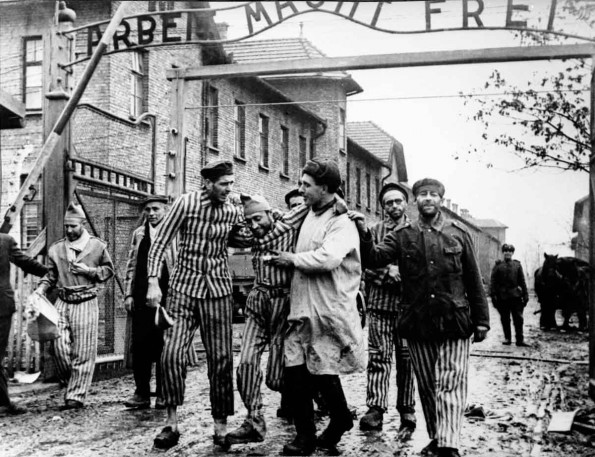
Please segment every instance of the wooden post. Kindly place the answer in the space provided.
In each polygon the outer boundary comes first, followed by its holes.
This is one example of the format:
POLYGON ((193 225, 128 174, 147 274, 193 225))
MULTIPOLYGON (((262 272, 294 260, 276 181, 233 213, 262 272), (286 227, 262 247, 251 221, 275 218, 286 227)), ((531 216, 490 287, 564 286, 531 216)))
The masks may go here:
POLYGON ((595 215, 595 54, 591 56, 591 79, 590 102, 590 147, 591 145, 589 176, 589 261, 590 265, 589 274, 589 379, 589 396, 595 400, 595 223, 594 219, 595 215))
POLYGON ((166 168, 166 194, 174 198, 178 197, 184 191, 185 173, 185 135, 184 124, 185 102, 185 86, 186 82, 183 75, 183 70, 174 70, 177 76, 172 79, 171 86, 171 108, 170 125, 168 133, 166 168))

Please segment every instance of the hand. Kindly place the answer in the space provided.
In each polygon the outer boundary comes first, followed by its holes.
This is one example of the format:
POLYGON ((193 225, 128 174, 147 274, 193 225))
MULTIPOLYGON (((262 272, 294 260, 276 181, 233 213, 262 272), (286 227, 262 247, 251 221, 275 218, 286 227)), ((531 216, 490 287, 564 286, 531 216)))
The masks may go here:
POLYGON ((146 303, 148 307, 152 308, 156 308, 160 305, 162 297, 162 293, 158 281, 158 277, 149 277, 148 284, 148 289, 146 298, 147 302, 146 303))
POLYGON ((39 295, 41 296, 45 296, 46 289, 42 286, 38 286, 34 291, 34 293, 39 295))
POLYGON ((79 262, 72 262, 70 266, 70 271, 75 274, 77 275, 81 274, 88 275, 92 269, 83 263, 79 262))
POLYGON ((124 306, 125 308, 128 313, 131 313, 134 309, 134 301, 133 297, 128 297, 125 299, 124 306))
POLYGON ((399 268, 397 265, 389 265, 388 268, 387 274, 389 278, 390 278, 397 283, 401 282, 401 278, 399 268))
POLYGON ((487 327, 483 326, 480 325, 475 328, 474 333, 474 337, 473 342, 479 343, 479 342, 483 341, 486 337, 489 329, 487 327))
POLYGON ((293 254, 289 252, 285 252, 273 251, 273 255, 271 255, 268 261, 270 263, 277 266, 286 268, 293 267, 294 264, 293 259, 293 254))
POLYGON ((365 222, 365 217, 363 214, 352 210, 347 212, 348 217, 356 224, 357 229, 360 234, 360 235, 365 233, 367 232, 367 228, 365 222))

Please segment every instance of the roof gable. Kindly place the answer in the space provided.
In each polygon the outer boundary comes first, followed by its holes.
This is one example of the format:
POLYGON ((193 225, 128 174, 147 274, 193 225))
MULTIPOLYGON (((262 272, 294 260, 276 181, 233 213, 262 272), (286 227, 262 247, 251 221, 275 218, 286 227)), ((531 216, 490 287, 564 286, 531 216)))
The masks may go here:
POLYGON ((369 121, 362 121, 358 122, 348 122, 346 126, 347 136, 358 145, 370 152, 384 162, 388 162, 390 158, 392 147, 396 144, 400 144, 397 140, 386 132, 373 122, 369 121))

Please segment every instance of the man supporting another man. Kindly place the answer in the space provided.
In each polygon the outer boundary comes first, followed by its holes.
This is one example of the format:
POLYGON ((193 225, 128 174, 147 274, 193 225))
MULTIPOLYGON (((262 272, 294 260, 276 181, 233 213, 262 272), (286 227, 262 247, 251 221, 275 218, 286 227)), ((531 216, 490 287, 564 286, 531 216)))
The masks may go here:
POLYGON ((353 420, 346 401, 339 375, 363 371, 366 365, 365 343, 356 304, 356 296, 359 289, 361 274, 358 233, 354 225, 346 215, 337 216, 332 210, 335 199, 334 195, 341 183, 340 174, 336 163, 326 160, 308 161, 302 172, 300 191, 310 210, 301 228, 294 253, 282 252, 271 260, 276 265, 295 268, 291 286, 290 300, 289 327, 285 341, 285 355, 288 389, 291 394, 293 418, 297 434, 294 440, 283 447, 285 455, 311 455, 316 446, 333 450, 344 433, 352 428, 353 420), (316 387, 320 390, 329 407, 330 423, 317 441, 312 397, 316 387))
MULTIPOLYGON (((374 270, 365 270, 364 275, 367 293, 367 308, 369 319, 369 357, 367 377, 367 405, 369 409, 360 421, 360 429, 365 430, 381 430, 383 423, 383 416, 387 409, 393 348, 396 348, 397 409, 401 418, 398 439, 404 441, 409 439, 416 427, 413 368, 406 341, 401 338, 397 329, 398 315, 398 304, 401 298, 401 281, 398 265, 390 264, 386 267, 374 270)), ((395 183, 387 183, 381 189, 378 198, 386 215, 385 219, 369 228, 375 243, 381 243, 385 236, 401 224, 410 222, 405 213, 408 200, 406 189, 395 183)))
POLYGON ((470 235, 459 222, 446 219, 440 209, 445 189, 441 182, 426 178, 416 182, 412 188, 419 212, 418 221, 404 224, 387 234, 382 243, 375 245, 371 233, 366 229, 363 216, 356 213, 353 217, 356 221, 362 242, 362 257, 364 266, 377 268, 396 262, 399 266, 402 279, 403 290, 398 327, 401 337, 407 338, 417 379, 430 442, 422 451, 423 456, 459 457, 460 432, 467 394, 469 357, 471 335, 477 343, 485 339, 489 326, 489 309, 470 235))
MULTIPOLYGON (((146 298, 148 287, 147 266, 149 250, 168 208, 168 196, 153 195, 145 199, 143 207, 145 223, 133 232, 127 265, 125 283, 125 308, 132 316, 132 344, 133 370, 136 389, 133 396, 123 403, 128 407, 141 409, 150 407, 150 381, 153 362, 157 362, 155 371, 156 387, 155 409, 165 409, 162 396, 160 358, 163 346, 163 333, 155 324, 155 308, 148 307, 146 298)), ((172 243, 166 252, 159 272, 158 281, 162 292, 161 307, 166 305, 169 276, 175 261, 175 250, 172 243)))
POLYGON ((60 380, 67 385, 63 410, 82 408, 93 377, 97 352, 97 341, 99 314, 97 298, 97 284, 105 282, 113 276, 114 268, 105 242, 89 234, 84 227, 85 215, 80 206, 71 203, 68 207, 64 219, 65 237, 51 245, 47 255, 49 271, 42 279, 36 292, 42 295, 51 287, 58 286, 58 297, 55 306, 60 315, 58 326, 60 337, 52 342, 53 351, 60 380))

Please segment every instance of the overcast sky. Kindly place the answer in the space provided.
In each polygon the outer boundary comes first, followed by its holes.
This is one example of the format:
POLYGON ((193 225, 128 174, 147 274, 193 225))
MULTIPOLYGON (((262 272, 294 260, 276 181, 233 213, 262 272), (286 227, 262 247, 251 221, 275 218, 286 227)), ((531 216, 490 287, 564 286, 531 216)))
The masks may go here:
MULTIPOLYGON (((588 174, 535 169, 520 171, 522 163, 508 151, 482 142, 483 127, 467 119, 472 112, 459 97, 449 97, 461 93, 481 92, 488 75, 496 68, 507 78, 519 84, 544 73, 560 69, 560 62, 507 63, 354 71, 349 72, 362 87, 364 92, 348 99, 347 121, 374 121, 404 145, 410 184, 422 177, 431 176, 442 180, 446 187, 446 196, 470 212, 473 217, 497 219, 508 226, 507 241, 517 245, 516 256, 532 270, 542 250, 567 256, 573 252, 569 250, 574 202, 588 193, 588 174), (490 150, 487 157, 460 155, 471 147, 486 144, 490 150)), ((296 17, 258 35, 253 39, 285 38, 303 35, 328 56, 342 56, 438 50, 475 49, 517 45, 510 32, 486 31, 445 32, 409 35, 396 35, 375 31, 336 16, 317 12, 296 17)), ((424 11, 418 6, 395 5, 400 9, 387 10, 379 25, 387 28, 418 29, 424 11)), ((244 12, 237 16, 218 14, 215 20, 229 22, 229 37, 246 34, 244 12)), ((505 2, 490 3, 482 18, 486 25, 497 25, 504 22, 505 2)), ((524 17, 530 21, 539 21, 550 0, 523 1, 534 6, 524 17)), ((461 21, 455 7, 462 2, 451 2, 451 11, 444 14, 445 20, 461 21)), ((506 119, 495 119, 493 129, 512 128, 506 119)), ((556 24, 568 30, 573 24, 561 23, 556 24)))

